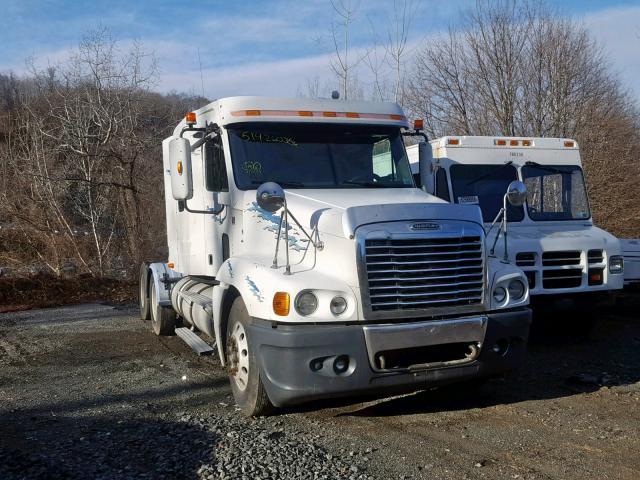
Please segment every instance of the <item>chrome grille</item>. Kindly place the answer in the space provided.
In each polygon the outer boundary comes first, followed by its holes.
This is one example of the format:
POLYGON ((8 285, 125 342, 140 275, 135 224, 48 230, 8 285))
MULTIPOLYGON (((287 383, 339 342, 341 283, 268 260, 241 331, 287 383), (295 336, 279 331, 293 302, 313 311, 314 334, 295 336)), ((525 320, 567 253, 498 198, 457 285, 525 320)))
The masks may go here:
POLYGON ((484 266, 482 237, 474 235, 442 238, 397 239, 369 239, 365 241, 365 253, 366 273, 368 282, 370 306, 372 311, 381 311, 476 305, 482 303, 484 266))

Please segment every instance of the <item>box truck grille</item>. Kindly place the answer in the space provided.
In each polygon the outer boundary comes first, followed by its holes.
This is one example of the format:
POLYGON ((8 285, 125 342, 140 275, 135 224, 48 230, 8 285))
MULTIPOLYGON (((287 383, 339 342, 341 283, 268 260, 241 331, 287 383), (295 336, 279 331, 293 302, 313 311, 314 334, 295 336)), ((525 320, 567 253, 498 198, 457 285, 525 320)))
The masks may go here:
POLYGON ((588 261, 590 264, 595 263, 601 263, 604 261, 603 252, 602 250, 589 250, 588 253, 588 261))
POLYGON ((544 252, 542 256, 542 262, 543 266, 567 266, 580 265, 581 251, 557 251, 555 252, 544 252))
POLYGON ((582 282, 582 268, 571 268, 567 269, 547 270, 543 271, 543 288, 550 289, 573 288, 580 287, 582 282))
POLYGON ((474 305, 482 303, 484 266, 482 240, 480 236, 461 236, 450 238, 398 239, 365 240, 366 270, 369 287, 370 306, 373 311, 401 310, 474 305))

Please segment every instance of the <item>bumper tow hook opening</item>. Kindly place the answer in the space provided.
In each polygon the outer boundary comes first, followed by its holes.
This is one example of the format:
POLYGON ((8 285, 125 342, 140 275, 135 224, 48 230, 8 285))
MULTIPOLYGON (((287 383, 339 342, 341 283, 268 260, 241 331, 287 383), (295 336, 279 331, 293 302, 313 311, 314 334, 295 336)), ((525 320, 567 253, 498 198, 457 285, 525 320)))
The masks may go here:
POLYGON ((479 354, 480 349, 478 344, 476 343, 472 343, 468 345, 468 350, 469 350, 466 354, 465 352, 465 357, 469 360, 473 360, 477 358, 479 354))
POLYGON ((386 360, 384 355, 379 355, 378 357, 379 365, 382 370, 386 369, 386 360))

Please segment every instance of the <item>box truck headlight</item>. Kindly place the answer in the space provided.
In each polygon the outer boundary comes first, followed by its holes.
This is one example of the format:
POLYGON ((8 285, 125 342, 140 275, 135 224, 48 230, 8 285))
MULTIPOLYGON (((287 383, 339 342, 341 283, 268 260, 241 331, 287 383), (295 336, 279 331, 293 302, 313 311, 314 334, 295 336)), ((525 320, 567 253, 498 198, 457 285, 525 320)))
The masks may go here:
POLYGON ((310 315, 315 312, 318 306, 318 300, 315 294, 309 291, 304 291, 299 293, 297 297, 296 296, 295 307, 296 311, 301 315, 305 316, 310 315))
POLYGON ((506 290, 502 287, 500 286, 496 288, 495 288, 493 292, 493 296, 494 300, 498 303, 502 303, 506 298, 507 292, 506 294, 506 290))
POLYGON ((520 300, 525 294, 526 290, 525 286, 523 282, 519 280, 513 280, 508 284, 508 289, 509 295, 512 300, 520 300))
POLYGON ((336 296, 331 300, 330 304, 330 308, 331 312, 335 315, 340 315, 346 311, 347 307, 347 303, 346 299, 340 296, 336 296))
POLYGON ((616 274, 623 273, 624 268, 624 264, 623 257, 621 256, 611 256, 609 260, 609 272, 613 274, 616 274))

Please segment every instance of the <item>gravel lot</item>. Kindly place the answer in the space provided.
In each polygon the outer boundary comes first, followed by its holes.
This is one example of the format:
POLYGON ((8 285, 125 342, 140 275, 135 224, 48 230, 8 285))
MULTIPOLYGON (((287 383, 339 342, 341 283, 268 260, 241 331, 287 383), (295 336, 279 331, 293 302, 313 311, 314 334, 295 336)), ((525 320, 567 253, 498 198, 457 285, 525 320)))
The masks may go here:
POLYGON ((591 339, 575 334, 576 329, 558 327, 576 320, 564 314, 537 324, 526 366, 515 376, 491 381, 478 392, 458 393, 431 391, 371 401, 355 400, 315 404, 262 419, 243 419, 233 404, 225 374, 214 357, 196 357, 177 337, 156 338, 133 308, 95 304, 0 314, 0 479, 27 478, 161 478, 252 479, 317 478, 534 479, 640 479, 640 298, 627 295, 621 306, 603 313, 591 339))

